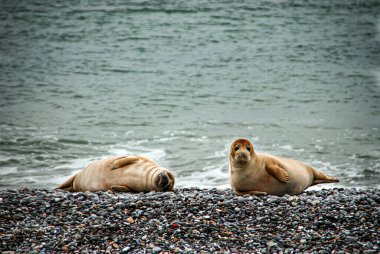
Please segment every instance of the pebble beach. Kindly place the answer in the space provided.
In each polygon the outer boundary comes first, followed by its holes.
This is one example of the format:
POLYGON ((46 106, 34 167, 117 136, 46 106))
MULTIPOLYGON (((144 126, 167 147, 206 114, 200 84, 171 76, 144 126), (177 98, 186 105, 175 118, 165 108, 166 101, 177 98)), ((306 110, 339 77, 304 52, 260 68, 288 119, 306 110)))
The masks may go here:
POLYGON ((33 189, 10 189, 0 190, 0 252, 5 253, 380 253, 380 189, 367 189, 339 188, 308 191, 296 196, 237 196, 229 189, 214 189, 184 188, 164 193, 155 192, 130 194, 126 193, 95 192, 71 193, 59 190, 33 189))

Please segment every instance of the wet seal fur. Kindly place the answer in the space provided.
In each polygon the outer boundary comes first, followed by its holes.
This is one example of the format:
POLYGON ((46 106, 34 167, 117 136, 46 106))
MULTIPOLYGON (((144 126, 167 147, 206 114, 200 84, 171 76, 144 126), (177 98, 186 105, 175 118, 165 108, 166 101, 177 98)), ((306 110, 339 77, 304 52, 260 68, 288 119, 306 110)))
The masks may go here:
POLYGON ((252 143, 246 139, 237 139, 232 143, 229 156, 229 165, 230 183, 233 190, 237 195, 243 195, 247 194, 254 195, 276 195, 281 196, 287 194, 293 195, 302 193, 307 188, 315 184, 326 183, 339 182, 338 179, 324 174, 309 166, 299 161, 293 159, 274 156, 255 152, 252 143))
POLYGON ((117 156, 95 161, 91 163, 84 169, 77 174, 71 177, 64 183, 57 187, 57 189, 62 189, 73 192, 84 191, 106 191, 108 190, 120 192, 139 192, 162 191, 169 191, 173 189, 175 181, 173 174, 167 169, 160 166, 152 160, 141 156, 117 156))

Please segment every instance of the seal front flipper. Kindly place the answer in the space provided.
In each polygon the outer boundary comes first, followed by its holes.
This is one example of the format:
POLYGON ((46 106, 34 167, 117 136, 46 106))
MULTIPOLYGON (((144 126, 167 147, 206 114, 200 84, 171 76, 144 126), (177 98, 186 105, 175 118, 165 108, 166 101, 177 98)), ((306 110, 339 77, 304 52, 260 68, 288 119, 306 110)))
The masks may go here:
POLYGON ((114 192, 133 192, 133 190, 126 186, 114 185, 112 185, 110 189, 111 190, 114 192))
POLYGON ((113 162, 111 166, 111 170, 113 170, 119 168, 135 163, 140 159, 139 157, 131 156, 125 156, 127 157, 122 157, 117 159, 113 162))
POLYGON ((267 172, 279 181, 285 183, 289 182, 290 179, 288 174, 286 170, 274 162, 272 161, 267 163, 265 168, 267 172))

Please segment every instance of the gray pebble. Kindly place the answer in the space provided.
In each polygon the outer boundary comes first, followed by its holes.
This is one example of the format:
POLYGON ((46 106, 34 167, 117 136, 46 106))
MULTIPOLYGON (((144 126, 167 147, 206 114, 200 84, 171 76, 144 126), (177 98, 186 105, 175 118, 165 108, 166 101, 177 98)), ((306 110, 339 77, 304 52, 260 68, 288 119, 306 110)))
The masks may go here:
POLYGON ((330 253, 334 250, 344 250, 355 253, 378 253, 378 246, 374 244, 380 241, 376 229, 380 215, 378 189, 359 190, 343 189, 312 191, 296 196, 286 195, 282 197, 268 196, 258 197, 254 196, 238 197, 229 189, 224 190, 192 188, 176 189, 170 194, 157 192, 146 194, 120 193, 116 194, 104 192, 69 193, 62 191, 42 190, 16 191, 0 190, 0 218, 4 218, 7 222, 2 224, 0 230, 4 250, 20 250, 20 252, 52 253, 57 252, 73 252, 77 250, 90 253, 137 253, 166 251, 170 253, 208 253, 212 252, 229 253, 234 252, 247 253, 253 251, 265 253, 315 253, 330 253), (337 241, 332 241, 332 236, 341 238, 337 241))
POLYGON ((153 253, 157 253, 161 251, 161 248, 157 246, 152 249, 153 253))

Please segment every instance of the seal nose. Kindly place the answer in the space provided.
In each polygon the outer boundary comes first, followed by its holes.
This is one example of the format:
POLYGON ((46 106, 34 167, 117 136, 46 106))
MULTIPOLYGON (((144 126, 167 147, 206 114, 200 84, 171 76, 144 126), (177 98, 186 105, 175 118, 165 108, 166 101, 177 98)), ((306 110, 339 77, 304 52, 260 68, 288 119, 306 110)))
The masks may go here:
POLYGON ((239 157, 246 158, 248 156, 244 153, 242 151, 239 155, 239 157))
POLYGON ((160 173, 157 177, 156 181, 156 185, 163 191, 166 191, 170 189, 171 187, 170 180, 169 182, 169 177, 164 173, 160 173))

